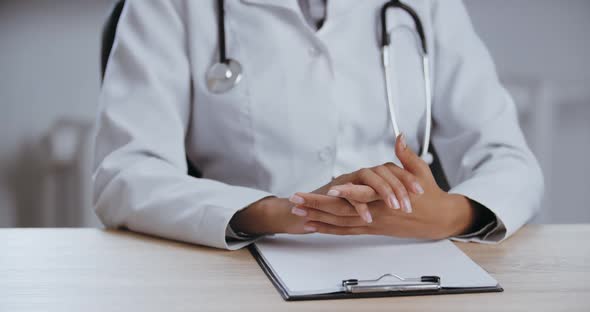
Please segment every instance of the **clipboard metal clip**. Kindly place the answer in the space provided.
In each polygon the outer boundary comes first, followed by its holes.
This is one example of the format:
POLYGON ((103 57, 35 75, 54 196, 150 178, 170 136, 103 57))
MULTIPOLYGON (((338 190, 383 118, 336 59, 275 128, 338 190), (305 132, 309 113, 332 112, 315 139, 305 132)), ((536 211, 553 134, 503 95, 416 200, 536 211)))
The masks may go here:
POLYGON ((378 278, 373 280, 366 280, 350 279, 342 281, 342 286, 346 293, 361 293, 384 292, 401 292, 424 291, 437 291, 441 289, 441 284, 440 277, 436 276, 424 276, 417 278, 404 278, 396 274, 385 274, 378 278), (396 278, 396 282, 386 283, 382 282, 383 279, 388 277, 396 278))

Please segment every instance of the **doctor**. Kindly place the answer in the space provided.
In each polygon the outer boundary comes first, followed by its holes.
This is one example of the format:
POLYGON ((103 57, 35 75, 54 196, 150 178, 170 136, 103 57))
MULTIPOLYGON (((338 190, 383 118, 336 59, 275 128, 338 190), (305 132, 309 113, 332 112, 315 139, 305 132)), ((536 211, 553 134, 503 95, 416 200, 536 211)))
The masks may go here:
POLYGON ((543 189, 542 174, 520 131, 513 102, 498 81, 491 58, 474 31, 463 4, 457 0, 404 0, 415 16, 398 7, 381 12, 387 0, 304 0, 150 1, 128 0, 123 10, 104 79, 97 122, 94 180, 96 212, 104 224, 183 241, 228 249, 242 248, 261 234, 315 232, 346 235, 372 234, 435 239, 448 237, 476 242, 499 242, 507 238, 531 218, 539 206, 543 189), (447 193, 437 185, 427 164, 430 160, 424 146, 434 146, 451 187, 447 193), (187 159, 203 173, 200 179, 187 175, 187 159), (428 48, 426 68, 423 48, 428 48), (387 52, 382 48, 389 37, 387 52))

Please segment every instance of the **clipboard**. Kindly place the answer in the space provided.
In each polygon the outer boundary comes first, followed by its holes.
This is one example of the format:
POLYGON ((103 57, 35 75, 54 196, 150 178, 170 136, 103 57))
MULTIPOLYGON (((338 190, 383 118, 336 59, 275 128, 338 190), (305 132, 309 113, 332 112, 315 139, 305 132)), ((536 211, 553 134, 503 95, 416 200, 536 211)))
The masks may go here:
POLYGON ((443 286, 443 281, 440 276, 431 275, 427 275, 412 277, 403 276, 401 273, 387 272, 369 279, 359 279, 352 276, 343 276, 341 280, 333 281, 341 286, 339 291, 326 293, 304 294, 291 294, 288 288, 271 266, 262 255, 256 244, 249 245, 249 250, 254 258, 281 296, 286 301, 320 300, 333 299, 369 298, 384 297, 412 296, 433 295, 458 294, 474 293, 502 292, 503 288, 498 284, 493 286, 477 287, 447 287, 443 286))

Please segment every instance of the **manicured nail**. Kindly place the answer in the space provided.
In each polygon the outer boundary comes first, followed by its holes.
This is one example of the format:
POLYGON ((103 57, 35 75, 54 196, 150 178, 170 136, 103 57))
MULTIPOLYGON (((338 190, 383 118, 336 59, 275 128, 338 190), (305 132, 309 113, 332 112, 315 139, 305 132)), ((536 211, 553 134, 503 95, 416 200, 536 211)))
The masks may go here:
POLYGON ((408 198, 404 198, 403 203, 404 201, 405 211, 407 213, 411 213, 412 211, 412 207, 410 202, 408 198))
POLYGON ((332 196, 337 197, 340 195, 340 191, 336 190, 329 190, 327 193, 328 196, 332 196))
POLYGON ((415 192, 419 194, 423 194, 424 193, 424 189, 422 187, 418 182, 414 182, 413 185, 415 192))
POLYGON ((296 195, 292 195, 289 200, 290 200, 290 202, 297 204, 304 204, 305 202, 304 198, 303 198, 300 196, 296 195))
POLYGON ((391 204, 394 209, 400 209, 401 207, 400 208, 400 204, 399 202, 395 196, 396 195, 390 195, 389 199, 391 204))
POLYGON ((400 139, 400 143, 403 150, 405 150, 407 146, 405 135, 404 133, 401 133, 399 139, 400 139))
POLYGON ((304 231, 309 232, 316 232, 317 230, 317 228, 312 226, 307 226, 307 225, 303 227, 304 231))
POLYGON ((366 222, 370 224, 371 223, 373 222, 372 217, 369 211, 367 211, 363 214, 364 216, 364 218, 366 222))
POLYGON ((292 213, 292 214, 303 217, 307 216, 307 211, 303 209, 299 208, 296 206, 294 206, 291 211, 292 213))

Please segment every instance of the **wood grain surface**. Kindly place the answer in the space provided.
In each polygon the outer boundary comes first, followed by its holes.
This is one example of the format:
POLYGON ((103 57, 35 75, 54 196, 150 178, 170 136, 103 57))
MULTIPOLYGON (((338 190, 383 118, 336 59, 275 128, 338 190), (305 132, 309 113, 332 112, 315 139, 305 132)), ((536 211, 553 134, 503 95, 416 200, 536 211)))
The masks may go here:
POLYGON ((504 293, 473 294, 295 302, 284 302, 246 249, 232 252, 165 240, 129 232, 92 229, 0 229, 0 311, 339 311, 590 311, 590 225, 542 225, 526 227, 504 243, 497 245, 456 243, 460 248, 496 278, 505 289, 504 293))

